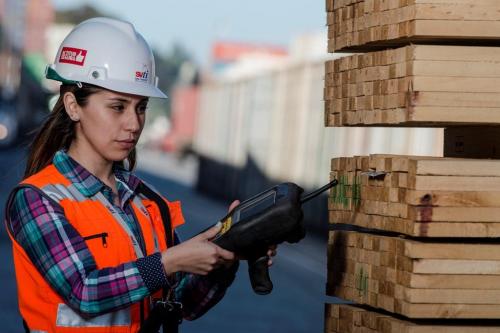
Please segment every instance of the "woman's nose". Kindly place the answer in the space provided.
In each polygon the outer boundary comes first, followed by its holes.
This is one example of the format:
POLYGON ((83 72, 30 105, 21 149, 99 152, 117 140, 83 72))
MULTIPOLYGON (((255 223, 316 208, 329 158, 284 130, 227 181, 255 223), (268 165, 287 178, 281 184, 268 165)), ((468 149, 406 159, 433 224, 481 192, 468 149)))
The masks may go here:
POLYGON ((133 108, 129 108, 129 110, 127 110, 127 115, 125 121, 125 129, 132 132, 136 132, 140 130, 142 125, 142 120, 141 115, 137 114, 133 108))

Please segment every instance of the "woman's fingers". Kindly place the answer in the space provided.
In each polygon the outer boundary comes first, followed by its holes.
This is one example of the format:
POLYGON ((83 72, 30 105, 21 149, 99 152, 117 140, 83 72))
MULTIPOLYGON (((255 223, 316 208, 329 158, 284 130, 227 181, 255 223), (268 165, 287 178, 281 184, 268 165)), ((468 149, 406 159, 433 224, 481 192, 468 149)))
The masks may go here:
POLYGON ((216 246, 218 255, 220 260, 231 261, 235 260, 236 258, 235 254, 232 252, 224 249, 218 246, 216 246))
POLYGON ((222 226, 223 225, 219 222, 207 230, 192 238, 195 239, 196 239, 204 241, 209 240, 217 235, 220 230, 221 230, 222 226))
POLYGON ((240 201, 238 200, 234 200, 236 201, 233 201, 229 207, 228 212, 229 212, 238 205, 240 204, 240 201))
POLYGON ((273 265, 273 261, 272 257, 276 256, 277 252, 277 245, 270 245, 268 249, 267 254, 269 258, 268 263, 268 267, 269 267, 273 265))
POLYGON ((271 246, 270 246, 267 252, 267 254, 269 257, 273 257, 276 256, 277 252, 277 246, 275 245, 271 246))
POLYGON ((220 229, 220 224, 187 241, 172 247, 162 253, 162 261, 166 273, 169 274, 179 271, 205 275, 222 265, 227 265, 227 262, 235 261, 235 254, 220 247, 208 240, 216 234, 220 229))

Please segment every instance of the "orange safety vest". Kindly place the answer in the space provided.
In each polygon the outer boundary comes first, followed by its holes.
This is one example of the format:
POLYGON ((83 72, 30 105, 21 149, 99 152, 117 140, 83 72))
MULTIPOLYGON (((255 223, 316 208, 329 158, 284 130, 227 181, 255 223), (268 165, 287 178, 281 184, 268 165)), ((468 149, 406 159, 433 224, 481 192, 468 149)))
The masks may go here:
MULTIPOLYGON (((54 165, 50 165, 24 181, 20 184, 35 186, 63 207, 66 218, 84 239, 97 264, 97 269, 117 266, 124 263, 134 261, 139 258, 130 236, 117 218, 112 208, 99 191, 95 197, 89 198, 82 195, 74 185, 58 171, 54 165)), ((88 319, 82 317, 68 306, 64 301, 50 286, 32 263, 24 250, 9 233, 13 242, 13 253, 18 290, 19 309, 31 332, 85 332, 96 333, 111 332, 115 333, 138 332, 140 325, 140 301, 127 308, 88 319)), ((137 194, 131 204, 140 226, 146 246, 146 255, 165 250, 167 246, 163 223, 158 206, 152 201, 137 194)), ((184 222, 179 202, 167 202, 171 218, 172 230, 184 222)), ((145 312, 149 311, 149 298, 143 299, 145 312)), ((161 297, 161 290, 153 296, 161 297)), ((143 318, 147 318, 146 312, 143 318)))

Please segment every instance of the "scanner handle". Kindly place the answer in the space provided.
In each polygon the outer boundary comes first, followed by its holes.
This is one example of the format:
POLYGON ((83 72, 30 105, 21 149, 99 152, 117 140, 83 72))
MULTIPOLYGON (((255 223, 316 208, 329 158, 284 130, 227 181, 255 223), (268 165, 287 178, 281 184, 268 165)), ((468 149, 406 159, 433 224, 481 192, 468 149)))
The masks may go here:
POLYGON ((273 288, 273 284, 270 278, 269 272, 269 268, 268 264, 269 258, 266 253, 267 251, 266 249, 263 251, 259 251, 258 254, 248 258, 248 271, 251 284, 253 289, 256 294, 263 295, 270 294, 273 288))

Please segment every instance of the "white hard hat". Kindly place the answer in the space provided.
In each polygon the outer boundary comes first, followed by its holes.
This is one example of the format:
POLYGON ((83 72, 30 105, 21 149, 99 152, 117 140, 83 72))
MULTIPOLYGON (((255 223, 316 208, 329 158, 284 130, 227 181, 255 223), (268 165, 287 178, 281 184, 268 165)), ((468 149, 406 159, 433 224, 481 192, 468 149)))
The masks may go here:
POLYGON ((86 83, 103 87, 110 90, 144 96, 166 98, 165 94, 157 88, 158 79, 155 75, 155 64, 153 54, 150 47, 144 39, 135 29, 131 23, 109 18, 92 18, 81 23, 74 28, 64 40, 58 50, 54 63, 47 66, 46 71, 46 78, 56 80, 68 84, 75 84, 86 83))

